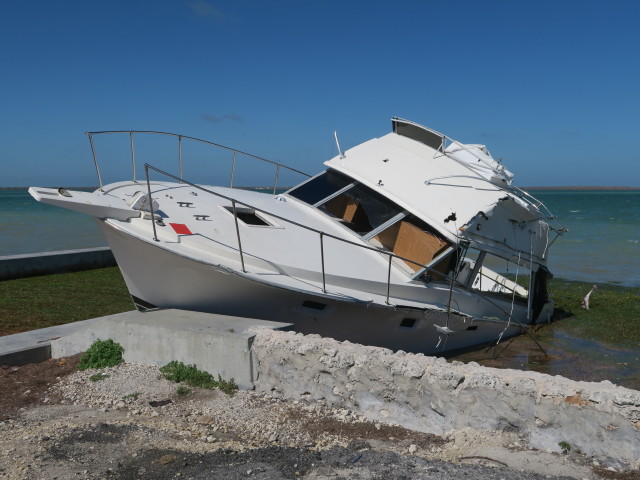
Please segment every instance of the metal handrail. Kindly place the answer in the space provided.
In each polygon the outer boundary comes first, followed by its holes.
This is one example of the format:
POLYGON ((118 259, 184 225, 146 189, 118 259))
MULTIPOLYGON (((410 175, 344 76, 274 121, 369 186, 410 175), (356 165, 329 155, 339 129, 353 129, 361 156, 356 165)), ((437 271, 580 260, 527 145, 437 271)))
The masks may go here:
MULTIPOLYGON (((440 152, 446 157, 458 163, 472 171, 474 175, 468 178, 478 178, 492 184, 499 189, 507 192, 514 193, 523 200, 539 209, 542 207, 549 218, 554 220, 558 223, 558 228, 550 227, 556 232, 558 236, 567 231, 564 227, 550 211, 543 202, 536 198, 532 195, 516 186, 510 185, 507 187, 492 183, 470 167, 465 163, 450 155, 446 151, 447 145, 444 144, 447 141, 458 146, 496 173, 502 175, 501 170, 490 164, 465 145, 433 129, 409 120, 404 119, 397 117, 393 117, 393 120, 398 120, 415 126, 421 128, 442 138, 442 142, 440 152)), ((463 175, 453 175, 433 178, 424 183, 428 185, 430 181, 452 177, 466 177, 463 175)), ((500 162, 496 162, 501 166, 500 162)))
POLYGON ((93 137, 95 135, 107 134, 128 133, 130 136, 130 146, 133 171, 132 180, 136 183, 135 164, 134 134, 149 134, 164 135, 178 138, 178 151, 179 173, 180 180, 183 176, 182 141, 184 139, 202 143, 233 152, 233 160, 230 187, 233 188, 234 175, 235 171, 237 154, 241 154, 259 161, 274 165, 276 169, 273 192, 276 192, 280 169, 283 168, 297 174, 310 178, 311 175, 283 164, 230 147, 213 142, 184 135, 167 132, 144 130, 110 130, 106 131, 95 131, 85 132, 89 139, 99 184, 99 189, 103 191, 103 185, 97 158, 93 137))
MULTIPOLYGON (((444 274, 426 265, 388 251, 383 251, 378 248, 360 244, 322 231, 297 222, 248 204, 193 183, 162 170, 149 164, 145 163, 145 172, 149 186, 149 170, 151 170, 202 191, 232 202, 241 261, 243 273, 246 273, 242 249, 240 242, 240 231, 238 227, 237 210, 235 205, 239 204, 243 206, 309 231, 315 232, 320 236, 322 269, 323 293, 326 293, 324 250, 323 237, 328 237, 344 243, 381 254, 388 255, 389 259, 387 277, 387 292, 386 303, 390 306, 390 276, 392 259, 395 258, 413 264, 426 272, 435 272, 456 287, 460 289, 474 294, 502 312, 508 320, 512 321, 524 331, 528 332, 525 326, 512 316, 513 315, 491 299, 474 289, 460 282, 450 275, 444 274)), ((151 195, 149 195, 151 216, 155 237, 155 222, 151 195)))

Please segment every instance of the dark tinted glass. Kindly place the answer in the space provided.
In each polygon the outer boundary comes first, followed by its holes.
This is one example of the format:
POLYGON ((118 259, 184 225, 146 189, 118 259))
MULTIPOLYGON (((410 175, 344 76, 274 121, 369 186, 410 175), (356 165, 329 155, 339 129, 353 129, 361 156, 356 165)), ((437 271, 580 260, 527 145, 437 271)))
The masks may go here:
POLYGON ((395 119, 393 123, 394 131, 398 134, 415 140, 425 144, 437 150, 441 148, 443 141, 443 137, 435 133, 415 125, 402 122, 395 119))
POLYGON ((332 170, 328 170, 322 174, 288 192, 288 194, 309 204, 313 205, 344 187, 353 182, 349 177, 332 170))

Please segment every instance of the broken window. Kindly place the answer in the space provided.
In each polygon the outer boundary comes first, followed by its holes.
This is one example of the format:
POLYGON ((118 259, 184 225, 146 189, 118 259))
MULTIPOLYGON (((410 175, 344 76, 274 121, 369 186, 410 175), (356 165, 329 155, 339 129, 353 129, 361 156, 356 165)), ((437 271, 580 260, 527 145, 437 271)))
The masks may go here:
MULTIPOLYGON (((427 265, 450 249, 451 244, 438 234, 423 221, 412 215, 408 215, 371 238, 371 243, 381 246, 406 260, 401 260, 413 273, 423 269, 422 265, 427 265)), ((434 270, 445 273, 450 269, 450 260, 433 266, 434 270)))
POLYGON ((485 252, 473 249, 469 249, 461 267, 457 280, 476 290, 489 294, 504 295, 508 297, 514 296, 515 300, 523 300, 527 298, 531 272, 528 267, 518 265, 507 260, 485 252))
POLYGON ((360 235, 364 235, 387 222, 403 211, 400 207, 382 195, 363 185, 358 184, 319 205, 321 210, 340 219, 342 223, 360 235))

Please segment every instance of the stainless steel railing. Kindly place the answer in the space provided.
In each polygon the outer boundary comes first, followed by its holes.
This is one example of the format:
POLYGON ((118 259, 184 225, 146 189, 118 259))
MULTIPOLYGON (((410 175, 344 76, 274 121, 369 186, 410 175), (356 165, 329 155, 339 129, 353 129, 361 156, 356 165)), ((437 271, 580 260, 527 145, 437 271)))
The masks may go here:
POLYGON ((93 136, 107 134, 129 134, 129 142, 131 155, 132 175, 132 181, 137 182, 136 177, 135 145, 134 138, 135 134, 143 134, 162 135, 177 138, 177 145, 179 178, 182 179, 183 175, 183 140, 187 140, 204 144, 220 149, 232 152, 233 156, 231 166, 231 175, 229 186, 233 189, 234 183, 238 156, 241 155, 273 166, 275 170, 273 186, 274 195, 277 190, 280 170, 284 169, 307 178, 312 177, 309 174, 274 161, 270 160, 229 147, 209 141, 179 134, 155 131, 131 130, 112 130, 108 131, 100 131, 84 132, 88 136, 91 148, 93 160, 96 171, 99 184, 99 189, 103 190, 103 183, 93 136))
MULTIPOLYGON (((413 264, 422 269, 425 273, 432 272, 436 273, 451 285, 452 291, 454 286, 460 289, 471 293, 482 299, 500 311, 505 317, 505 324, 509 321, 520 327, 524 332, 529 333, 525 325, 518 321, 513 315, 490 298, 478 291, 456 280, 455 276, 444 274, 428 266, 389 251, 370 246, 360 244, 319 230, 243 202, 239 202, 234 198, 218 193, 145 163, 145 172, 153 233, 155 241, 159 241, 155 224, 155 214, 153 209, 151 185, 149 174, 150 170, 162 175, 199 190, 231 202, 234 216, 235 227, 238 241, 238 251, 243 273, 247 273, 242 246, 237 214, 237 204, 241 205, 279 220, 317 234, 320 240, 320 255, 322 278, 322 292, 327 294, 324 246, 324 236, 346 244, 388 256, 388 262, 385 304, 393 306, 390 302, 391 294, 391 266, 394 258, 413 264)), ((446 312, 451 314, 450 303, 446 312)))

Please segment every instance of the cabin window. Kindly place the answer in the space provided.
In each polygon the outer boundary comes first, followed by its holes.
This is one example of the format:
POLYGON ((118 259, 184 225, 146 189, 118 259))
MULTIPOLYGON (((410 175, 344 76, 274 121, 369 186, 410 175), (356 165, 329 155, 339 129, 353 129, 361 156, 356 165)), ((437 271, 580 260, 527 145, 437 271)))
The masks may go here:
POLYGON ((409 329, 413 328, 416 322, 416 320, 411 318, 404 318, 400 323, 400 327, 401 327, 409 329))
MULTIPOLYGON (((274 226, 266 220, 261 216, 255 210, 250 208, 236 207, 236 213, 238 220, 248 225, 255 226, 274 226)), ((229 206, 225 206, 224 208, 233 215, 233 207, 229 206)))
POLYGON ((403 211, 400 207, 380 194, 363 185, 358 184, 320 204, 319 208, 326 213, 340 219, 343 224, 360 235, 364 235, 387 222, 403 211))
POLYGON ((333 170, 327 170, 321 174, 287 192, 288 194, 305 202, 311 205, 315 205, 322 200, 334 194, 340 190, 353 183, 354 181, 348 177, 340 173, 333 170))
POLYGON ((307 300, 302 303, 302 306, 308 308, 316 310, 324 310, 326 306, 327 305, 319 302, 311 301, 307 300))
POLYGON ((518 265, 507 260, 488 253, 469 248, 457 277, 457 281, 465 284, 475 290, 491 295, 502 296, 520 301, 528 297, 528 288, 531 273, 527 265, 518 265))
MULTIPOLYGON (((412 215, 408 215, 371 238, 371 243, 381 246, 397 255, 406 259, 402 261, 413 273, 423 269, 422 265, 427 265, 450 248, 451 244, 439 235, 424 222, 412 215)), ((447 261, 442 266, 439 262, 435 269, 439 270, 444 269, 445 274, 449 266, 447 261)))

